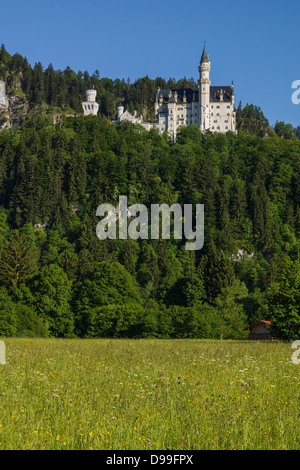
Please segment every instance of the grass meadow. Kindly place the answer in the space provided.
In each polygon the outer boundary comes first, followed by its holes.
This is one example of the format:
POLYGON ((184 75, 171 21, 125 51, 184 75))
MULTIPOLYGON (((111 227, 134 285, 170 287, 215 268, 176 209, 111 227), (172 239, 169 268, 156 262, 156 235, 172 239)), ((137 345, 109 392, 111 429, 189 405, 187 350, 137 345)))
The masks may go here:
POLYGON ((130 340, 30 339, 2 338, 6 345, 6 365, 0 365, 0 450, 48 449, 97 450, 203 450, 300 449, 299 421, 300 407, 300 366, 291 362, 292 351, 290 343, 235 341, 183 340, 130 340))

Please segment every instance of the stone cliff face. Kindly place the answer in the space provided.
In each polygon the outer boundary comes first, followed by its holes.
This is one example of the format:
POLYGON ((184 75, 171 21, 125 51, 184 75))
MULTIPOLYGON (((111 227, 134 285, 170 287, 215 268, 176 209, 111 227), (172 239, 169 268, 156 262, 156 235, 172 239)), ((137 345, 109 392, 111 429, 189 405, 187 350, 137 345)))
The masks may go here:
POLYGON ((0 132, 4 129, 10 127, 8 112, 2 108, 2 110, 0 107, 0 132))
POLYGON ((26 99, 20 96, 16 95, 9 95, 8 100, 9 98, 9 104, 8 109, 10 116, 10 120, 12 125, 20 125, 23 121, 28 113, 29 109, 29 106, 26 99))
POLYGON ((18 95, 9 94, 7 98, 8 98, 8 107, 2 106, 0 108, 0 131, 6 128, 9 128, 15 125, 19 126, 23 121, 28 113, 29 110, 29 106, 26 99, 18 95))
POLYGON ((8 102, 5 106, 0 104, 0 132, 5 129, 8 129, 14 126, 21 126, 24 120, 37 115, 42 114, 50 116, 53 121, 53 124, 60 124, 64 116, 65 117, 73 117, 77 115, 70 109, 62 111, 58 108, 52 108, 44 104, 33 107, 30 106, 26 98, 23 94, 14 94, 12 93, 7 95, 8 102))

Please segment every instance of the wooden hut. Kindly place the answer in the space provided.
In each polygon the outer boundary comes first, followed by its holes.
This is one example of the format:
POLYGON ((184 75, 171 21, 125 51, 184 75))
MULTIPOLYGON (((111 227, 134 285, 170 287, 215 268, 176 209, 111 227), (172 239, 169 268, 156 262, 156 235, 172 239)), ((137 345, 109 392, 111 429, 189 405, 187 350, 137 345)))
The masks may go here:
POLYGON ((252 325, 247 328, 250 332, 249 336, 249 340, 271 340, 272 338, 271 334, 268 328, 271 324, 271 323, 272 322, 268 321, 261 320, 256 323, 252 325))

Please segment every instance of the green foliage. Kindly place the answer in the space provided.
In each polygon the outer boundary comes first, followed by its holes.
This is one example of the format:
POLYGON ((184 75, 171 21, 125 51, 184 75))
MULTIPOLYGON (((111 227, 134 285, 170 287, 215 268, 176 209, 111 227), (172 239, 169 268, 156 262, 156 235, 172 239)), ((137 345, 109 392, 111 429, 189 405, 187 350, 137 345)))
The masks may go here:
POLYGON ((220 322, 216 310, 211 306, 205 303, 199 307, 189 307, 173 306, 162 312, 159 317, 159 323, 161 330, 162 337, 177 338, 217 338, 221 335, 219 334, 220 322))
POLYGON ((138 286, 132 277, 120 263, 116 262, 103 261, 101 262, 96 262, 89 270, 86 274, 85 278, 77 287, 78 291, 76 304, 77 320, 77 329, 85 334, 89 334, 90 321, 94 322, 93 317, 96 307, 112 305, 128 305, 129 309, 131 304, 135 305, 141 302, 138 286))
POLYGON ((278 269, 274 279, 267 291, 267 300, 268 310, 272 324, 272 329, 275 335, 281 337, 288 339, 300 339, 300 263, 299 259, 293 262, 287 254, 283 254, 278 264, 278 269))
POLYGON ((140 299, 138 289, 132 277, 120 263, 107 261, 104 261, 99 263, 95 263, 87 274, 85 279, 80 287, 82 297, 88 299, 89 304, 92 308, 101 305, 105 305, 123 303, 139 303, 140 299))
POLYGON ((157 312, 150 310, 145 310, 141 305, 135 304, 125 304, 121 305, 108 305, 100 307, 96 307, 88 311, 87 327, 86 337, 125 337, 138 338, 153 337, 157 336, 158 331, 157 322, 157 312))
POLYGON ((5 211, 4 211, 2 207, 0 210, 0 253, 7 239, 9 232, 9 226, 7 222, 7 215, 5 211))
POLYGON ((277 121, 274 127, 274 130, 277 135, 282 138, 295 140, 297 138, 293 127, 290 123, 286 124, 285 122, 281 121, 279 122, 277 121))
POLYGON ((16 328, 16 336, 21 337, 48 337, 48 332, 46 326, 41 317, 30 307, 19 302, 15 304, 15 309, 17 321, 16 328))
MULTIPOLYGON (((221 319, 215 308, 206 303, 198 307, 173 306, 164 310, 143 308, 143 306, 136 304, 109 305, 100 307, 96 307, 87 311, 87 326, 85 337, 101 337, 122 338, 126 337, 135 338, 147 338, 151 337, 170 338, 219 338, 223 336, 225 330, 230 338, 230 330, 235 331, 235 325, 236 317, 226 318, 226 322, 221 319)), ((241 337, 240 331, 234 333, 234 337, 241 337)))
POLYGON ((242 301, 247 297, 248 293, 246 286, 237 279, 233 283, 233 284, 224 288, 215 301, 215 305, 218 311, 220 322, 220 334, 221 338, 226 339, 230 338, 235 339, 244 339, 249 335, 244 331, 247 326, 247 318, 244 312, 242 301))
POLYGON ((4 287, 0 287, 0 336, 15 336, 17 332, 17 319, 15 306, 12 300, 7 291, 4 287))
POLYGON ((28 244, 24 236, 18 233, 13 236, 3 248, 1 253, 0 266, 0 282, 10 290, 14 290, 20 286, 25 281, 34 275, 37 270, 37 256, 35 248, 28 244))
POLYGON ((271 129, 270 129, 268 120, 266 119, 261 110, 260 107, 247 104, 243 109, 240 101, 236 114, 236 120, 237 128, 241 131, 261 137, 265 137, 273 133, 271 129))
POLYGON ((70 308, 71 288, 71 281, 69 281, 65 272, 58 266, 54 264, 50 264, 49 266, 45 266, 39 273, 28 285, 34 299, 34 305, 31 307, 35 307, 39 317, 43 319, 46 328, 51 336, 60 337, 69 337, 72 335, 74 326, 73 321, 73 316, 70 308))

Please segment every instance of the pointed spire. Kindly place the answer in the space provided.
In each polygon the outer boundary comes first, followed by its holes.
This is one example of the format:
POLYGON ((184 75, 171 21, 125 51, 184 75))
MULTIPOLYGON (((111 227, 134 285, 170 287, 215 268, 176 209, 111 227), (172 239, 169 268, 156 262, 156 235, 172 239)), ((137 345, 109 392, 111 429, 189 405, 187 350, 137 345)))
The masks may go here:
POLYGON ((206 54, 205 44, 206 46, 206 41, 204 41, 204 46, 202 55, 200 63, 201 64, 205 62, 209 62, 209 57, 207 53, 206 54))

